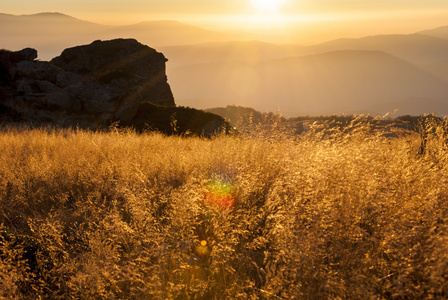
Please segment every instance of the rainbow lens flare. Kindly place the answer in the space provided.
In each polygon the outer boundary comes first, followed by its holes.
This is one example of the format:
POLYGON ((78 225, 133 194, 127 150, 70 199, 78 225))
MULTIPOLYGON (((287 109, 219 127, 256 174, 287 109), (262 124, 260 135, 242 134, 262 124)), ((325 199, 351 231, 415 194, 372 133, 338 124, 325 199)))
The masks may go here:
POLYGON ((208 244, 206 240, 202 240, 199 245, 198 244, 195 248, 195 251, 198 256, 204 257, 208 255, 209 255, 210 251, 208 246, 206 245, 208 244))
POLYGON ((213 180, 205 186, 207 190, 204 194, 204 202, 207 206, 221 209, 222 210, 229 210, 233 208, 236 202, 236 200, 233 194, 233 186, 230 182, 222 180, 213 180))

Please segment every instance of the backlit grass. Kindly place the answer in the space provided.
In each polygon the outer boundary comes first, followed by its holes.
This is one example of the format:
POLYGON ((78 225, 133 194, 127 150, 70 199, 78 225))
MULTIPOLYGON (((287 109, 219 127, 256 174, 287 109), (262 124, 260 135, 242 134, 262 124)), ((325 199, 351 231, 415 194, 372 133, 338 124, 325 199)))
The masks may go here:
POLYGON ((397 131, 385 133, 386 128, 375 130, 361 118, 341 129, 326 130, 323 125, 297 137, 265 126, 243 134, 211 138, 165 136, 155 133, 138 134, 130 130, 112 130, 108 132, 93 132, 80 130, 28 129, 2 128, 0 135, 0 299, 167 299, 423 299, 448 297, 448 167, 442 123, 431 123, 424 154, 417 154, 421 136, 397 131))

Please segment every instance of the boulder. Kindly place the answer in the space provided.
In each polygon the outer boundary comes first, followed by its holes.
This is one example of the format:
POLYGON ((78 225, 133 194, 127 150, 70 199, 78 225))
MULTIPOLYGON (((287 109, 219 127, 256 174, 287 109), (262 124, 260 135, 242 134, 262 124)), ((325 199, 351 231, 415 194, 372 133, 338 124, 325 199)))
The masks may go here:
POLYGON ((76 84, 82 81, 82 75, 71 72, 59 72, 57 75, 56 80, 56 84, 60 87, 64 88, 68 86, 76 84))
POLYGON ((16 52, 12 52, 14 53, 14 58, 17 62, 25 60, 28 61, 32 61, 36 59, 38 57, 38 53, 36 49, 30 48, 26 48, 24 49, 16 52))
MULTIPOLYGON (((104 97, 101 103, 115 103, 115 110, 114 115, 116 119, 125 120, 132 119, 136 114, 139 104, 143 101, 147 101, 161 105, 175 106, 174 98, 167 80, 165 69, 166 59, 163 54, 132 39, 118 39, 109 41, 96 41, 88 45, 74 47, 65 50, 50 62, 64 71, 79 74, 90 80, 104 86, 107 91, 115 90, 110 95, 114 97, 107 102, 104 97), (122 90, 121 94, 116 89, 122 90)), ((101 94, 106 97, 108 92, 101 94)), ((86 103, 86 107, 90 105, 86 103)))
POLYGON ((18 75, 24 77, 32 79, 44 80, 49 81, 53 83, 57 83, 57 78, 59 71, 58 67, 48 62, 38 61, 34 61, 36 62, 24 60, 16 64, 17 72, 18 75))
POLYGON ((27 95, 34 96, 32 95, 41 96, 45 96, 45 95, 50 93, 59 92, 61 89, 51 82, 46 80, 24 79, 22 79, 18 81, 17 89, 17 93, 20 95, 27 95))
POLYGON ((100 115, 106 113, 111 113, 115 111, 118 103, 125 97, 124 91, 111 85, 102 85, 92 80, 84 80, 76 84, 69 86, 63 89, 75 103, 79 102, 83 111, 89 114, 96 115, 100 115))
POLYGON ((49 107, 56 107, 63 111, 80 112, 81 110, 81 102, 78 100, 73 98, 67 93, 63 91, 58 91, 60 92, 56 92, 46 95, 43 104, 49 107))

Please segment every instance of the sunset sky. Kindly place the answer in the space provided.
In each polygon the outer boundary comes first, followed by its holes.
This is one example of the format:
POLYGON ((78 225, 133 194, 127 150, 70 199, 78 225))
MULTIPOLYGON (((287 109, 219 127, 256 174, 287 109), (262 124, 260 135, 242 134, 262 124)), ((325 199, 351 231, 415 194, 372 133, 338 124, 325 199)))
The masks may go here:
POLYGON ((212 29, 229 30, 280 30, 284 35, 286 31, 303 34, 304 39, 327 39, 339 37, 347 37, 386 33, 408 33, 440 26, 448 25, 448 1, 444 0, 225 0, 162 0, 51 0, 1 0, 0 12, 19 15, 24 14, 32 14, 40 12, 60 12, 82 19, 106 25, 126 25, 144 21, 166 19, 182 21, 195 25, 206 26, 212 29))

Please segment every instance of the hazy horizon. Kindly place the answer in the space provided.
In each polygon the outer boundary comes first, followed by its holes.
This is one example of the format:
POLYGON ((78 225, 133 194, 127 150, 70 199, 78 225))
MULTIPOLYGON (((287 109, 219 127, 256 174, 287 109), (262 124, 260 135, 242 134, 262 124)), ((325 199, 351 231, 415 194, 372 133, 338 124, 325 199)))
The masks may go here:
POLYGON ((18 50, 28 47, 38 49, 39 59, 50 60, 67 48, 90 43, 95 40, 108 40, 118 38, 132 38, 161 52, 167 57, 166 71, 176 104, 198 108, 237 105, 251 107, 261 111, 280 111, 289 116, 308 114, 355 113, 384 113, 399 109, 400 114, 418 114, 432 112, 448 114, 448 71, 448 31, 441 26, 448 26, 448 5, 439 1, 430 1, 423 5, 416 2, 393 1, 380 5, 373 1, 366 1, 349 6, 350 1, 322 0, 294 2, 290 0, 257 0, 218 2, 191 1, 188 6, 174 0, 154 4, 134 0, 124 9, 117 0, 101 6, 101 1, 66 3, 42 0, 39 5, 23 0, 3 6, 1 13, 19 16, 50 12, 57 12, 73 18, 61 18, 44 15, 27 18, 2 16, 0 30, 0 46, 10 50, 18 50), (178 21, 182 24, 149 22, 158 20, 178 21))
POLYGON ((216 31, 238 33, 242 38, 262 40, 275 43, 294 43, 307 45, 324 42, 339 38, 355 38, 369 35, 388 34, 406 34, 426 29, 448 25, 448 3, 436 0, 428 1, 423 4, 418 1, 405 1, 397 0, 378 4, 377 1, 364 1, 355 4, 346 0, 305 0, 301 1, 283 0, 257 0, 214 2, 198 0, 189 2, 188 5, 178 0, 172 0, 160 2, 135 0, 127 1, 125 6, 121 1, 109 1, 105 6, 103 1, 56 1, 46 0, 37 2, 28 0, 19 0, 2 5, 2 13, 17 15, 27 15, 45 12, 59 12, 83 20, 103 25, 116 26, 131 25, 142 22, 160 20, 172 20, 216 31))

